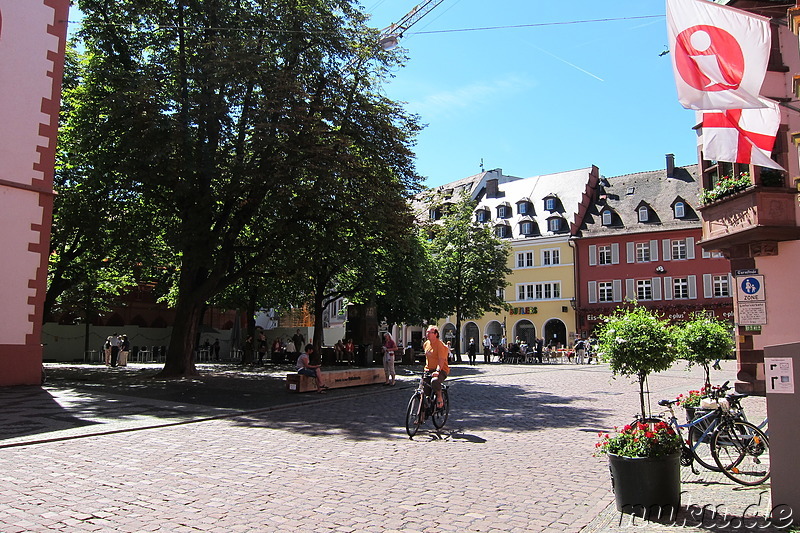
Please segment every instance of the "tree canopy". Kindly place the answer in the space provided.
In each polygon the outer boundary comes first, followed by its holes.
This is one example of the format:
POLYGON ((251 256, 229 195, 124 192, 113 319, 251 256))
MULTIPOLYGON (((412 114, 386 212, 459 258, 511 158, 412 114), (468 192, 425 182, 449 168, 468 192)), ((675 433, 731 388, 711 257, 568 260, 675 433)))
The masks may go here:
POLYGON ((427 296, 431 308, 426 314, 441 318, 451 315, 456 316, 456 354, 460 353, 460 332, 462 319, 480 316, 487 312, 500 312, 507 307, 501 292, 507 285, 506 277, 512 272, 507 264, 510 247, 506 242, 496 236, 490 227, 477 223, 474 216, 475 203, 468 195, 443 202, 443 198, 434 196, 428 200, 431 206, 445 206, 441 224, 434 224, 429 229, 432 235, 430 246, 434 274, 431 288, 427 296))
MULTIPOLYGON (((76 143, 94 172, 146 206, 151 218, 150 230, 169 250, 170 271, 174 272, 176 318, 163 375, 194 374, 193 352, 196 329, 205 304, 222 292, 255 275, 265 279, 290 277, 338 264, 347 252, 364 259, 363 249, 372 253, 403 219, 390 216, 392 207, 402 214, 406 198, 417 182, 411 149, 419 126, 415 118, 379 93, 379 83, 401 58, 376 46, 376 32, 365 27, 365 16, 351 0, 204 1, 79 0, 84 17, 79 37, 86 53, 80 121, 74 123, 76 143)), ((314 274, 334 282, 339 273, 314 274)))

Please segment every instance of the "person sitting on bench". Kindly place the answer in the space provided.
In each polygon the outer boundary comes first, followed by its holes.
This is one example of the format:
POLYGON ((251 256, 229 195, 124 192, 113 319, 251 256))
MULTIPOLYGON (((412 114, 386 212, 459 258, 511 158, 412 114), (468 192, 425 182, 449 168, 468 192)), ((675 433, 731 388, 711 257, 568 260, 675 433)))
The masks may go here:
POLYGON ((307 344, 305 348, 305 353, 303 353, 298 357, 297 362, 298 374, 310 377, 315 378, 317 390, 318 393, 324 393, 328 388, 324 383, 321 370, 321 364, 311 364, 311 356, 315 355, 315 352, 313 344, 307 344))

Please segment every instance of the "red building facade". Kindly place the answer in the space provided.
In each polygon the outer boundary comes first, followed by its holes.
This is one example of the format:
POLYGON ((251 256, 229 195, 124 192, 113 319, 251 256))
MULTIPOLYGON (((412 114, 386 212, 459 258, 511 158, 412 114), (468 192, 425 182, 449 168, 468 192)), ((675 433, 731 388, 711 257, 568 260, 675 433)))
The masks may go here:
POLYGON ((673 321, 687 320, 693 312, 704 311, 726 320, 733 322, 732 287, 729 262, 720 254, 705 252, 698 244, 702 237, 697 198, 699 190, 696 165, 674 168, 671 155, 667 159, 667 169, 602 179, 597 200, 574 242, 576 253, 576 291, 577 331, 584 337, 590 335, 604 315, 633 300, 649 308, 657 310, 673 321))

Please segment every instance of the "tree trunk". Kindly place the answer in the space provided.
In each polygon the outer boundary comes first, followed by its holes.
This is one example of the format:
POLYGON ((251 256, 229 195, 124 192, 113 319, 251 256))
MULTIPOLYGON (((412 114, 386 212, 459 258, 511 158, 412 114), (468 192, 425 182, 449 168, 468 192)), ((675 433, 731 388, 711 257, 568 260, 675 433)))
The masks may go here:
POLYGON ((194 376, 198 374, 195 365, 194 355, 195 341, 204 303, 202 301, 198 301, 193 298, 178 299, 178 306, 176 310, 176 316, 171 337, 164 368, 157 376, 166 378, 187 376, 194 376))
POLYGON ((641 374, 637 377, 639 378, 640 409, 642 418, 646 418, 647 416, 645 406, 645 396, 644 387, 646 376, 641 374))
POLYGON ((314 320, 314 330, 312 343, 316 352, 321 356, 321 348, 324 342, 323 315, 325 306, 323 305, 324 293, 324 285, 320 289, 319 283, 315 291, 313 304, 314 320))
POLYGON ((255 291, 252 291, 249 296, 246 309, 247 324, 246 325, 246 337, 253 339, 249 346, 246 343, 242 358, 242 365, 253 364, 255 361, 255 354, 258 348, 260 339, 256 335, 255 323, 256 303, 257 295, 255 291))
POLYGON ((462 363, 460 340, 461 326, 461 318, 460 313, 457 313, 456 318, 456 329, 455 346, 454 348, 457 362, 462 363))

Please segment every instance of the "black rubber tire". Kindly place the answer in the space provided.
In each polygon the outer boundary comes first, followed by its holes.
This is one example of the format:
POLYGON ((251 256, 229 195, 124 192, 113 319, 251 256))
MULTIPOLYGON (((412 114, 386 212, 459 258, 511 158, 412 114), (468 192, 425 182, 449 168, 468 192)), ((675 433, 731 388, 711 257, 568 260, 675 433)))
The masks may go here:
POLYGON ((417 432, 422 422, 422 396, 420 393, 416 393, 409 399, 406 415, 406 431, 411 439, 417 432))
POLYGON ((711 443, 714 433, 713 431, 709 432, 701 443, 695 448, 697 441, 703 436, 704 428, 702 429, 698 426, 691 426, 688 433, 689 446, 695 461, 705 468, 709 470, 717 472, 721 471, 714 460, 711 450, 711 443))
POLYGON ((770 476, 769 440, 767 436, 756 426, 747 422, 736 420, 724 424, 713 436, 711 443, 711 450, 716 464, 727 477, 740 484, 748 486, 754 486, 764 483, 770 476))
POLYGON ((433 413, 432 420, 434 425, 437 429, 441 429, 445 424, 448 418, 449 412, 449 400, 448 391, 445 389, 442 390, 443 400, 443 408, 435 408, 433 413))

